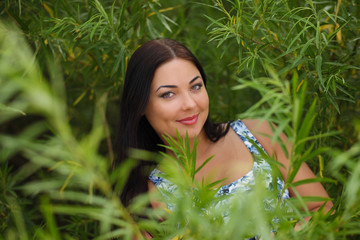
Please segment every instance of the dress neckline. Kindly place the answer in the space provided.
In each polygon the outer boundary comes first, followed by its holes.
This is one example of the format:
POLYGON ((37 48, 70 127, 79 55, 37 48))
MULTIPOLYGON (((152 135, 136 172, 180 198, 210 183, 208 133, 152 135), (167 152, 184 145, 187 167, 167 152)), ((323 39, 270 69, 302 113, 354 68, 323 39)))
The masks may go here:
MULTIPOLYGON (((242 142, 246 147, 250 153, 252 157, 253 162, 252 167, 249 172, 248 172, 241 177, 237 179, 230 183, 222 185, 217 192, 218 194, 224 190, 225 189, 227 189, 233 185, 237 185, 236 184, 244 179, 245 179, 252 175, 255 169, 257 163, 255 162, 257 161, 255 157, 254 156, 254 152, 251 147, 254 145, 250 142, 248 142, 252 145, 245 144, 244 140, 248 141, 246 137, 242 135, 243 134, 239 131, 237 129, 235 126, 238 121, 240 123, 242 127, 245 127, 248 132, 246 135, 248 137, 256 141, 254 142, 258 143, 255 138, 247 128, 244 123, 240 120, 238 120, 231 123, 231 126, 233 130, 240 139, 242 142)), ((260 147, 262 146, 259 143, 260 147)))
MULTIPOLYGON (((259 153, 258 151, 253 144, 248 140, 250 139, 261 148, 264 149, 261 145, 257 140, 252 134, 243 122, 239 119, 240 120, 233 121, 230 125, 232 129, 240 139, 242 142, 246 147, 252 156, 253 162, 252 168, 246 174, 230 183, 222 185, 217 192, 218 193, 219 193, 225 189, 227 189, 241 181, 251 176, 253 173, 257 165, 258 160, 257 159, 254 155, 259 153)), ((157 168, 157 167, 151 172, 150 176, 153 176, 155 174, 160 174, 164 173, 157 168)), ((164 180, 168 181, 168 180, 161 178, 163 182, 164 180)))

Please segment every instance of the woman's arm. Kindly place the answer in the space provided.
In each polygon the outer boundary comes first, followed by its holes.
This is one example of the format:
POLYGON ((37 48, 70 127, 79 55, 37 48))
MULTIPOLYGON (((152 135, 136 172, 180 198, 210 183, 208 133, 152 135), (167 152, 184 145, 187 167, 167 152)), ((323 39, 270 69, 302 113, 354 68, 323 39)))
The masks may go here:
MULTIPOLYGON (((286 156, 283 150, 278 142, 272 142, 271 139, 273 135, 273 131, 271 127, 267 121, 259 120, 243 120, 245 124, 271 157, 272 156, 275 155, 276 160, 283 164, 284 168, 281 167, 280 170, 283 176, 284 180, 286 180, 288 176, 288 172, 290 165, 290 161, 286 156)), ((329 198, 329 196, 324 188, 320 182, 304 184, 295 187, 296 191, 302 196, 309 196, 329 198)), ((294 182, 307 179, 315 178, 315 175, 306 163, 302 163, 302 164, 293 181, 294 182)), ((315 211, 319 210, 324 203, 323 201, 314 202, 312 201, 310 202, 306 202, 307 208, 311 211, 315 211)), ((280 137, 284 144, 286 144, 287 150, 290 155, 291 152, 291 145, 288 140, 286 136, 282 133, 280 137)), ((332 208, 333 204, 331 201, 327 201, 324 207, 324 211, 327 212, 332 208)), ((294 189, 290 188, 289 190, 291 198, 292 197, 296 196, 294 189)), ((305 220, 307 221, 311 218, 306 216, 305 220)))
MULTIPOLYGON (((155 185, 152 181, 148 180, 147 183, 148 183, 148 187, 150 196, 150 205, 154 208, 158 208, 167 209, 167 208, 166 204, 158 199, 157 199, 154 197, 158 195, 158 191, 155 185)), ((160 221, 163 221, 163 219, 160 219, 160 221)))

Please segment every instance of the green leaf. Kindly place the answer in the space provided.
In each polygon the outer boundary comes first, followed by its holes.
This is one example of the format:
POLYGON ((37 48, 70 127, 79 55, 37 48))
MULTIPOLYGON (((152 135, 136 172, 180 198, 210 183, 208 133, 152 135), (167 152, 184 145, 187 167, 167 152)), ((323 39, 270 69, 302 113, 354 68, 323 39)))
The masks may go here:
POLYGON ((321 52, 320 33, 320 22, 318 19, 316 29, 316 35, 315 39, 316 47, 319 51, 320 52, 321 52))
POLYGON ((322 75, 322 57, 321 55, 317 55, 315 58, 315 67, 318 77, 319 80, 322 87, 325 88, 324 83, 324 81, 322 75))
POLYGON ((335 183, 336 185, 337 181, 329 178, 325 178, 317 177, 315 178, 311 178, 298 181, 291 184, 293 186, 291 187, 296 187, 301 185, 313 183, 335 183))
POLYGON ((195 174, 199 172, 210 160, 214 157, 214 155, 212 156, 207 159, 196 169, 195 174))

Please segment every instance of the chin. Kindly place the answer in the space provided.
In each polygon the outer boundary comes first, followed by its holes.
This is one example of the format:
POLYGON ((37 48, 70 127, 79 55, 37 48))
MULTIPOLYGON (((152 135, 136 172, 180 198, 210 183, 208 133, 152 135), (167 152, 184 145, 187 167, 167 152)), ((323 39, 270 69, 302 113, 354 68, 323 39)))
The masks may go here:
MULTIPOLYGON (((176 132, 178 132, 181 138, 184 139, 185 139, 187 133, 190 140, 194 139, 195 135, 199 140, 199 136, 203 134, 202 132, 203 128, 203 123, 202 125, 199 121, 198 123, 192 126, 184 126, 178 125, 170 127, 177 130, 174 130, 168 132, 171 134, 169 134, 172 138, 177 139, 177 135, 176 132)), ((164 132, 166 132, 165 130, 164 132)))
POLYGON ((180 135, 184 140, 186 136, 186 132, 188 135, 189 139, 194 139, 196 135, 197 138, 199 136, 201 131, 197 129, 181 129, 183 130, 178 130, 180 135))

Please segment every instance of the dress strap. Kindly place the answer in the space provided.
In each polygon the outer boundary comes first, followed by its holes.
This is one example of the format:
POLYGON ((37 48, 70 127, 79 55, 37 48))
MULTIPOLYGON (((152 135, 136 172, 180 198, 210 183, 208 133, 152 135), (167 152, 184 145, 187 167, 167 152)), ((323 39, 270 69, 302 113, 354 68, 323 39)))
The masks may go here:
POLYGON ((244 143, 251 153, 258 154, 259 154, 259 152, 255 146, 254 147, 253 142, 257 144, 256 145, 266 152, 262 146, 258 141, 253 135, 243 122, 240 119, 235 121, 230 124, 233 129, 244 143), (253 141, 249 141, 250 138, 253 141))

